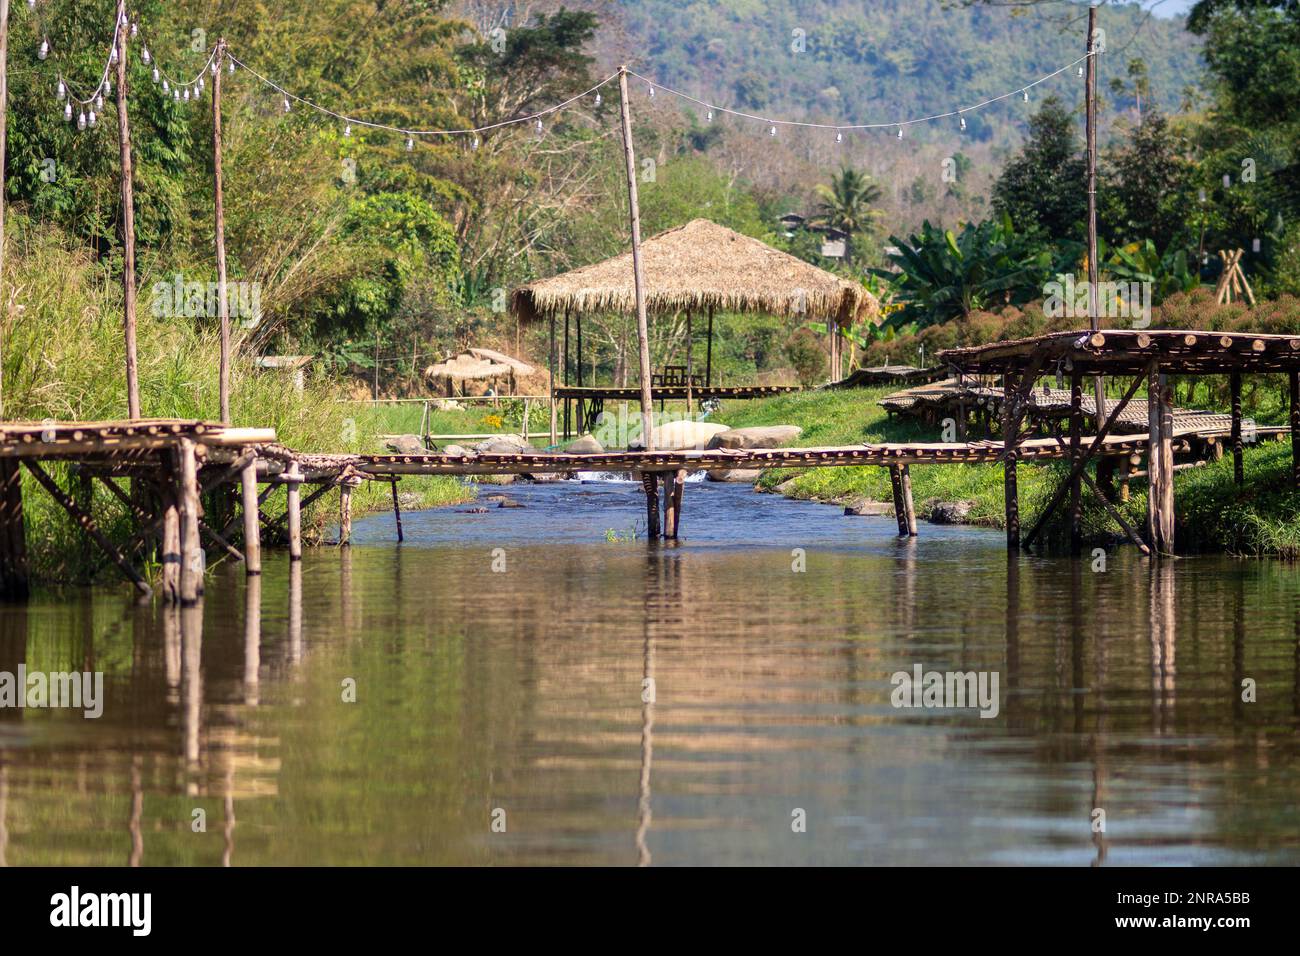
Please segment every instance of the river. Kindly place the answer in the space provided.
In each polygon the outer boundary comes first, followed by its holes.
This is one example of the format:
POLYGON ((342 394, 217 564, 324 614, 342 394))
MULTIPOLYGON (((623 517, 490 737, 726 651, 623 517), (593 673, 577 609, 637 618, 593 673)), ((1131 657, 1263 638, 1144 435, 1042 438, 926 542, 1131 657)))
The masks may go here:
POLYGON ((298 567, 269 551, 260 582, 230 563, 212 569, 201 608, 179 612, 134 603, 127 587, 41 591, 28 605, 0 607, 0 670, 103 672, 103 716, 90 720, 74 709, 0 709, 0 860, 10 865, 503 864, 1233 864, 1300 863, 1300 567, 1275 561, 1198 556, 1152 569, 1128 548, 1105 558, 1008 557, 1000 532, 922 524, 919 539, 899 541, 892 518, 843 517, 838 509, 753 493, 745 486, 692 483, 686 490, 681 542, 650 545, 630 534, 644 524, 644 497, 633 483, 565 483, 482 489, 484 514, 461 508, 405 513, 406 543, 396 544, 391 514, 358 520, 351 547, 310 549, 298 567), (894 706, 897 674, 920 670, 997 675, 997 712, 894 706), (497 508, 487 497, 498 490, 525 507, 497 508))

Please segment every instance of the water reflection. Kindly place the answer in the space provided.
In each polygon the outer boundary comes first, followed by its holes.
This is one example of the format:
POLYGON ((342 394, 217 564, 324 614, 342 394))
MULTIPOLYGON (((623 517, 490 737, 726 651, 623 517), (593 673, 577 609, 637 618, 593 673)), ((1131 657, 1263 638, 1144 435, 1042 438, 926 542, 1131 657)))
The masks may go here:
MULTIPOLYGON (((458 545, 421 535, 423 513, 408 514, 406 543, 367 543, 367 520, 356 523, 353 547, 312 552, 300 563, 268 560, 262 579, 217 567, 202 606, 187 610, 140 608, 117 590, 44 594, 27 606, 0 607, 0 671, 102 669, 108 702, 99 721, 65 711, 0 709, 0 863, 17 864, 205 865, 411 863, 1019 863, 1098 864, 1296 862, 1299 857, 1300 606, 1294 565, 1212 558, 1152 564, 1122 551, 1099 573, 1086 561, 1009 555, 996 534, 963 529, 898 540, 888 521, 853 520, 751 495, 734 503, 761 546, 723 547, 736 522, 724 508, 691 516, 691 536, 671 545, 571 543, 576 518, 538 490, 518 520, 530 522, 495 572, 492 538, 458 545), (1001 674, 1001 714, 893 709, 889 676, 918 664, 930 670, 991 670, 1001 674), (493 808, 507 811, 506 832, 489 829, 493 808), (791 829, 793 809, 806 811, 807 832, 791 829), (356 681, 356 703, 339 694, 345 680, 356 681), (1255 702, 1242 700, 1243 681, 1254 681, 1255 702)), ((617 521, 619 498, 588 527, 617 521)))

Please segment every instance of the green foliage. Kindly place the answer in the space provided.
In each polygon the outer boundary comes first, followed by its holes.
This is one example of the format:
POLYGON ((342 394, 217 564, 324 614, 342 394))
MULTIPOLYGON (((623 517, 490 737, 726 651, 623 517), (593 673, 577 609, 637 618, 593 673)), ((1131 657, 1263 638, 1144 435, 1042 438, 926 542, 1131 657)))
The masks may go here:
POLYGON ((946 321, 997 305, 1020 304, 1042 294, 1043 284, 1052 273, 1052 254, 1046 247, 1016 233, 1005 216, 1001 221, 990 220, 979 224, 966 223, 956 235, 952 230, 942 230, 925 221, 921 231, 905 240, 891 235, 890 242, 900 250, 890 255, 899 271, 876 270, 878 277, 891 279, 903 307, 893 320, 893 324, 916 323, 922 327, 946 321))
POLYGON ((1037 232, 1047 237, 1058 238, 1082 233, 1087 209, 1086 182, 1086 165, 1079 155, 1073 118, 1056 97, 1048 97, 1029 123, 1029 137, 1019 155, 1006 165, 994 188, 993 209, 998 215, 1007 217, 1017 230, 1037 232))
POLYGON ((880 200, 882 194, 880 188, 871 182, 869 176, 851 168, 842 167, 829 184, 818 184, 816 188, 819 202, 814 224, 839 230, 848 236, 848 259, 852 261, 859 241, 870 233, 879 212, 872 207, 880 200))
POLYGON ((806 388, 817 384, 826 374, 828 363, 826 355, 818 338, 809 328, 799 328, 785 343, 783 352, 793 367, 801 385, 806 388))

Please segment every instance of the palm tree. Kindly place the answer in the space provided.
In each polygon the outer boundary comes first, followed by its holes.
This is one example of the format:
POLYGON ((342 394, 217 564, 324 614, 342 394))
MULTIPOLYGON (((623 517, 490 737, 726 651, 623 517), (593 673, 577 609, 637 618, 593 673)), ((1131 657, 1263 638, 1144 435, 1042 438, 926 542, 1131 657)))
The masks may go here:
POLYGON ((844 166, 832 179, 830 185, 819 184, 814 188, 821 201, 818 205, 818 214, 813 221, 814 225, 836 229, 846 235, 846 259, 853 259, 852 246, 854 237, 868 232, 879 212, 872 208, 882 195, 880 188, 871 181, 868 175, 844 166))

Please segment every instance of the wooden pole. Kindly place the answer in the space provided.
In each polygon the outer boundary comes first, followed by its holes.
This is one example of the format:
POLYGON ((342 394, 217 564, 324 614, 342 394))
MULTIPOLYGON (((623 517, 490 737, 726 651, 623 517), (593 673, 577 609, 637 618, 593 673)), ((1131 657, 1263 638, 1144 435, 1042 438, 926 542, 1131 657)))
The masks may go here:
POLYGON ((1161 481, 1160 485, 1162 529, 1165 553, 1172 555, 1175 550, 1175 523, 1173 439, 1172 391, 1163 373, 1159 378, 1161 429, 1160 433, 1161 481))
POLYGON ((1154 555, 1172 554, 1173 549, 1173 475, 1172 452, 1172 415, 1168 406, 1164 378, 1159 372, 1159 364, 1153 359, 1148 365, 1147 375, 1149 440, 1148 445, 1148 538, 1154 555))
POLYGON ((1081 451, 1082 427, 1082 374, 1075 370, 1071 376, 1071 388, 1069 428, 1070 458, 1072 469, 1070 483, 1070 544, 1072 552, 1076 554, 1082 549, 1082 504, 1080 471, 1079 466, 1081 451))
POLYGON ((1235 372, 1230 375, 1231 409, 1231 440, 1234 463, 1234 481, 1239 486, 1244 484, 1244 472, 1242 426, 1242 381, 1241 374, 1235 372))
POLYGON ((904 497, 900 465, 890 465, 889 468, 894 508, 899 537, 905 537, 909 536, 907 520, 907 508, 904 497))
POLYGON ((255 456, 245 464, 240 473, 242 500, 243 538, 243 550, 245 558, 246 574, 250 576, 261 575, 260 526, 258 510, 257 461, 255 456))
POLYGON ((21 473, 18 459, 14 458, 0 459, 0 540, 0 546, 3 550, 3 563, 0 568, 0 597, 11 599, 23 599, 29 595, 29 579, 26 549, 21 473))
POLYGON ((676 494, 675 483, 665 471, 660 477, 663 488, 663 509, 664 513, 663 530, 663 536, 666 540, 675 538, 675 530, 677 522, 677 507, 679 499, 676 494))
POLYGON ((916 537, 918 533, 916 517, 915 513, 909 467, 906 463, 900 466, 900 479, 905 516, 904 526, 909 537, 916 537))
POLYGON ((3 335, 7 325, 7 307, 3 284, 3 272, 5 260, 5 199, 7 131, 7 63, 9 0, 0 0, 0 418, 3 418, 3 335))
POLYGON ((686 385, 687 407, 688 414, 693 413, 693 345, 692 315, 689 309, 686 313, 686 372, 687 380, 686 385))
POLYGON ((182 605, 193 605, 203 594, 204 555, 199 531, 200 505, 197 475, 196 446, 190 439, 181 438, 178 451, 180 467, 178 472, 180 507, 181 556, 180 579, 180 596, 182 605))
POLYGON ((626 66, 619 66, 619 77, 621 116, 629 200, 630 227, 637 317, 643 435, 643 446, 646 451, 653 451, 651 375, 644 282, 644 271, 641 255, 640 221, 635 166, 635 159, 630 116, 626 66))
POLYGON ((687 472, 683 469, 678 469, 674 475, 672 491, 674 518, 671 527, 671 535, 674 540, 678 538, 680 522, 682 512, 684 487, 687 472))
POLYGON ((1290 423, 1293 459, 1292 476, 1293 487, 1300 488, 1300 371, 1293 370, 1289 373, 1290 423))
POLYGON ((647 503, 647 537, 652 540, 658 538, 660 533, 658 495, 658 475, 653 472, 645 472, 642 476, 642 481, 647 503))
POLYGON ((395 476, 390 483, 390 488, 398 542, 403 542, 404 538, 400 505, 397 486, 399 481, 395 476))
POLYGON ((227 296, 227 268, 224 231, 224 200, 223 191, 221 103, 222 97, 222 80, 226 43, 223 37, 218 42, 214 63, 216 68, 212 75, 212 101, 215 239, 220 327, 219 391, 220 421, 225 424, 230 424, 230 391, 231 337, 229 307, 227 296))
POLYGON ((712 348, 713 342, 713 326, 714 308, 711 304, 708 309, 707 341, 706 348, 706 387, 711 387, 712 348))
MULTIPOLYGON (((1094 47, 1097 26, 1098 8, 1090 5, 1088 19, 1086 79, 1086 107, 1088 239, 1089 315, 1091 330, 1099 330, 1099 276, 1096 197, 1097 173, 1097 136, 1096 55, 1094 47)), ((1094 379, 1095 421, 1097 429, 1105 419, 1105 399, 1103 378, 1098 374, 1094 379)))
POLYGON ((290 558, 291 562, 296 562, 302 558, 300 495, 301 470, 298 461, 292 461, 287 471, 286 500, 290 558))
POLYGON ((340 495, 340 521, 339 546, 350 546, 351 523, 351 505, 352 487, 346 481, 339 485, 340 495))
POLYGON ((557 445, 557 412, 555 395, 556 383, 555 378, 557 370, 556 339, 556 325, 554 313, 549 317, 549 343, 548 360, 549 382, 550 432, 550 446, 557 445))
POLYGON ((129 33, 125 0, 118 0, 116 39, 118 60, 116 69, 118 122, 121 175, 121 227, 124 252, 123 259, 124 328, 125 340, 128 417, 135 420, 141 416, 136 341, 136 297, 133 172, 127 98, 127 41, 129 33))
POLYGON ((174 453, 165 455, 161 493, 163 513, 163 528, 161 544, 162 585, 164 602, 180 603, 181 542, 179 498, 177 491, 179 480, 179 466, 174 453))
POLYGON ((1014 378, 1008 374, 1003 379, 1002 427, 1004 444, 1004 501, 1007 549, 1019 549, 1021 533, 1018 500, 1017 463, 1017 433, 1019 425, 1014 412, 1014 397, 1017 391, 1013 388, 1014 378))

